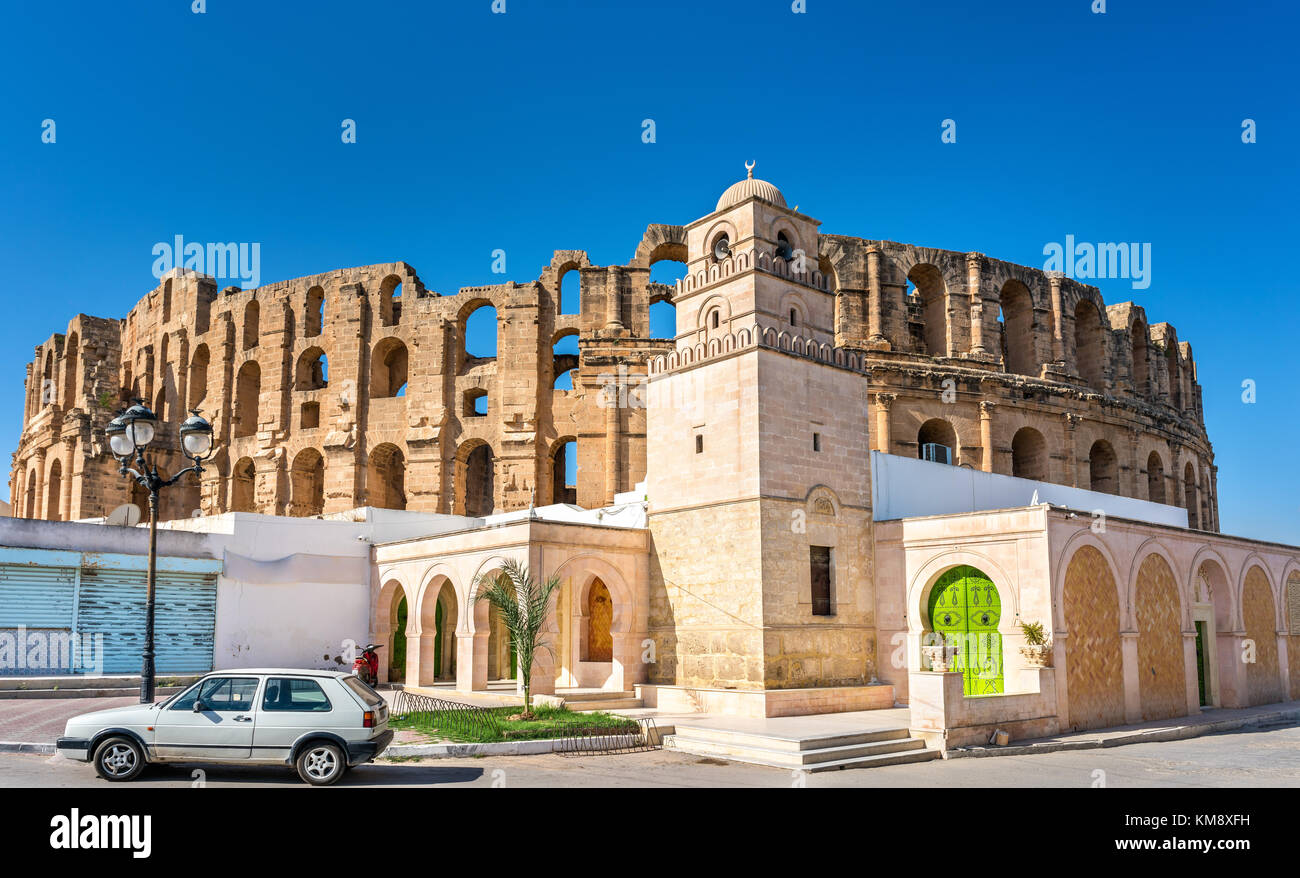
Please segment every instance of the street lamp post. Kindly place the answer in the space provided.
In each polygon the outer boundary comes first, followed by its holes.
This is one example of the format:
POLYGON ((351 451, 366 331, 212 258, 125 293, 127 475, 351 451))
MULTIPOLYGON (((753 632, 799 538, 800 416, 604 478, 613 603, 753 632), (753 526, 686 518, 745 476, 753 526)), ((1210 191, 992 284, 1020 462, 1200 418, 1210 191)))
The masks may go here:
POLYGON ((105 429, 111 451, 118 460, 120 474, 128 474, 149 492, 150 531, 146 596, 145 642, 142 657, 140 703, 153 703, 155 687, 155 640, 154 636, 157 533, 159 491, 174 484, 184 475, 203 472, 202 462, 212 453, 213 427, 194 410, 179 428, 182 451, 194 464, 166 479, 159 475, 156 464, 150 464, 145 457, 145 450, 156 436, 157 418, 144 404, 143 399, 135 399, 135 404, 111 421, 105 429))

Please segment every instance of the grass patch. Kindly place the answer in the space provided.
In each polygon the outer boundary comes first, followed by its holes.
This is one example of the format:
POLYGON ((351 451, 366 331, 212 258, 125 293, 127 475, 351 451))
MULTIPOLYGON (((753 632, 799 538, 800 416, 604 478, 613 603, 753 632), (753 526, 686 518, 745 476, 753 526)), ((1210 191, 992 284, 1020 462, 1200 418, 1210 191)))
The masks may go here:
POLYGON ((490 708, 482 711, 477 722, 466 723, 462 717, 457 718, 437 712, 389 716, 389 727, 395 730, 411 730, 422 734, 430 740, 471 743, 485 743, 543 739, 561 737, 578 727, 609 734, 636 731, 640 726, 635 720, 603 712, 577 713, 560 706, 533 704, 534 718, 530 720, 510 719, 521 712, 521 707, 490 708))

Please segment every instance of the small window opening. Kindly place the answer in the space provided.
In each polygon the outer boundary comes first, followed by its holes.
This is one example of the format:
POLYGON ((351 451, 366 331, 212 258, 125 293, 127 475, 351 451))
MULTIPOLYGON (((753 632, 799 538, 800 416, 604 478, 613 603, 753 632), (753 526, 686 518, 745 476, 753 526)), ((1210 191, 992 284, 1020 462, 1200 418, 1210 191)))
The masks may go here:
POLYGON ((831 580, 831 563, 832 551, 830 547, 810 546, 810 564, 812 609, 813 615, 833 615, 831 580))
POLYGON ((695 436, 695 452, 698 454, 702 453, 703 449, 703 437, 700 433, 695 436))

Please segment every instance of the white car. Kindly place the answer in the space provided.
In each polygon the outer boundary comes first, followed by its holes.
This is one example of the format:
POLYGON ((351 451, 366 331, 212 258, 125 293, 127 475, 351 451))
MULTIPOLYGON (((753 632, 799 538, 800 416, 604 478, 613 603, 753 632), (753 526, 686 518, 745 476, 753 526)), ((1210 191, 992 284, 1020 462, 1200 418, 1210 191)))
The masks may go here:
POLYGON ((133 780, 147 763, 204 763, 293 766, 302 780, 315 786, 335 783, 349 767, 374 760, 390 743, 394 733, 387 728, 389 709, 381 696, 355 675, 339 672, 292 669, 253 669, 215 672, 162 702, 92 712, 71 718, 56 746, 66 757, 93 762, 98 774, 109 781, 133 780))

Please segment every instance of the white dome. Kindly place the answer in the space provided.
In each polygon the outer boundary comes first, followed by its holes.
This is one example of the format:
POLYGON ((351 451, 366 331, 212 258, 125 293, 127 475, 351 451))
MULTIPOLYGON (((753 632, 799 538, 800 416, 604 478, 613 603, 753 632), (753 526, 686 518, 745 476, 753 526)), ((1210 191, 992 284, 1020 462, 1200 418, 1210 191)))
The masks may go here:
POLYGON ((754 163, 746 163, 747 178, 732 185, 719 198, 715 211, 719 211, 736 205, 752 197, 756 197, 783 208, 788 207, 781 191, 774 185, 764 180, 752 178, 754 163))

